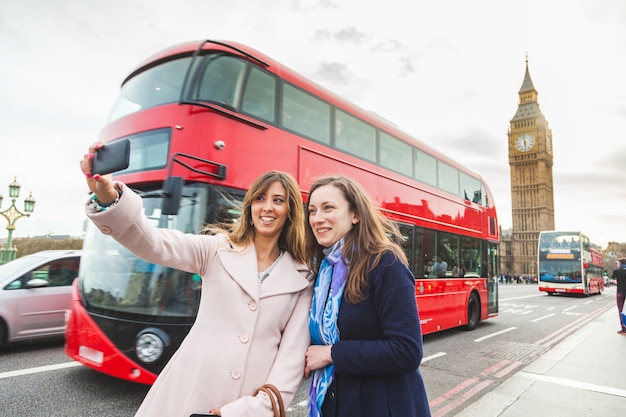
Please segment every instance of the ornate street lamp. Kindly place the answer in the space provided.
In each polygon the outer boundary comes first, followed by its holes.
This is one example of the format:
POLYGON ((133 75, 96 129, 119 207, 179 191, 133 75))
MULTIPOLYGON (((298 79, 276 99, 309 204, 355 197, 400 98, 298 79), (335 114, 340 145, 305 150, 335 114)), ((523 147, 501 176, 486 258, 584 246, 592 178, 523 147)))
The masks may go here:
MULTIPOLYGON (((3 211, 0 211, 0 213, 7 221, 7 226, 8 236, 6 246, 5 248, 0 248, 0 265, 11 261, 15 259, 17 250, 12 245, 12 234, 15 227, 15 222, 22 217, 29 217, 34 210, 35 200, 32 196, 32 191, 30 194, 24 201, 24 212, 20 211, 15 205, 15 202, 19 195, 21 187, 17 182, 14 176, 14 181, 9 186, 9 197, 11 200, 11 204, 9 208, 3 211)), ((2 204, 3 197, 0 193, 0 208, 2 204)))

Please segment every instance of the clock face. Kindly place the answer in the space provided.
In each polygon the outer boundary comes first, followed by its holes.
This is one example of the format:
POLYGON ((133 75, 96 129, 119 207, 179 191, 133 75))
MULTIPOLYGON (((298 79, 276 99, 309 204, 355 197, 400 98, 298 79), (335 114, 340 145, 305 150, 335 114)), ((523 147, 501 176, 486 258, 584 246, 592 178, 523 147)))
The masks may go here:
POLYGON ((552 146, 551 141, 551 136, 548 135, 546 138, 546 146, 548 151, 551 151, 552 146))
POLYGON ((519 136, 518 137, 515 142, 516 149, 522 152, 524 152, 528 151, 533 148, 533 147, 535 143, 535 139, 533 135, 529 133, 524 133, 519 136))

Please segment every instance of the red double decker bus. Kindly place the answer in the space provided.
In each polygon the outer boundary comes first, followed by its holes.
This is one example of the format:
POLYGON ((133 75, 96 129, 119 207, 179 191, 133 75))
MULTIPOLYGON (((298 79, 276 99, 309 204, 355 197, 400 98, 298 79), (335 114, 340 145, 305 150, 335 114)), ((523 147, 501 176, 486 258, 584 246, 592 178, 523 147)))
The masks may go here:
MULTIPOLYGON (((384 214, 398 223, 416 283, 416 297, 424 334, 460 326, 473 329, 478 322, 498 314, 496 277, 498 232, 496 210, 490 190, 480 176, 375 115, 343 99, 261 53, 235 42, 207 41, 183 44, 156 54, 136 69, 122 82, 121 93, 100 138, 104 143, 129 138, 131 145, 130 166, 115 176, 142 195, 145 214, 159 227, 173 228, 194 234, 206 223, 236 221, 240 211, 231 203, 241 200, 249 184, 262 172, 273 169, 288 171, 300 182, 305 202, 308 188, 319 175, 342 173, 354 178, 366 188, 384 214)), ((202 285, 198 276, 141 261, 90 224, 85 240, 79 277, 76 283, 66 336, 66 354, 92 368, 116 377, 151 384, 187 333, 197 314, 202 285)))

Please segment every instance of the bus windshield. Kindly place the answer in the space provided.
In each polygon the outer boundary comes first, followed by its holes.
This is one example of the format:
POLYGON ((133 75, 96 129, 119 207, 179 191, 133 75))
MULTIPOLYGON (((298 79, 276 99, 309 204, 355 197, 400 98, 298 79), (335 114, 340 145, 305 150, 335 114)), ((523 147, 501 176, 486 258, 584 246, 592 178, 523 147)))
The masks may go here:
MULTIPOLYGON (((108 235, 104 235, 90 223, 82 257, 80 275, 82 296, 88 310, 97 313, 103 313, 120 318, 131 318, 152 321, 167 322, 171 320, 193 322, 197 313, 200 298, 201 280, 197 275, 149 263, 137 258, 108 235)), ((193 184, 184 188, 180 209, 177 215, 161 215, 162 198, 143 198, 144 211, 148 218, 159 227, 179 230, 185 233, 199 233, 208 219, 221 222, 232 222, 240 215, 232 202, 232 196, 217 191, 216 187, 212 187, 205 184, 193 184)))
POLYGON ((190 57, 171 61, 142 72, 129 80, 123 85, 119 96, 109 116, 109 123, 127 115, 141 110, 169 103, 177 102, 180 98, 180 94, 187 68, 191 61, 190 57))
POLYGON ((540 278, 542 281, 570 283, 580 283, 582 280, 582 276, 580 266, 581 264, 579 259, 575 261, 549 260, 541 262, 540 278))

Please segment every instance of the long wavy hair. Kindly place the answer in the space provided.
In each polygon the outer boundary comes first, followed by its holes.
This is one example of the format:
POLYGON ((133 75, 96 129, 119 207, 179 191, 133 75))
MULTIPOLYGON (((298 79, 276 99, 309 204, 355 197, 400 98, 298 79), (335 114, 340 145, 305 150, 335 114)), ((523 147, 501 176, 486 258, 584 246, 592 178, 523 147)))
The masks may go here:
MULTIPOLYGON (((408 265, 406 254, 400 246, 392 238, 403 239, 398 227, 378 210, 360 184, 345 175, 321 177, 312 185, 309 194, 309 200, 318 188, 329 185, 339 189, 349 204, 350 209, 359 221, 352 228, 344 237, 344 246, 342 255, 344 262, 348 267, 348 275, 344 294, 351 303, 357 303, 364 300, 363 289, 366 284, 366 274, 378 265, 382 255, 386 252, 391 252, 400 261, 408 265)), ((322 246, 318 244, 309 222, 309 212, 307 208, 306 247, 306 261, 309 268, 317 274, 324 255, 322 246)))
POLYGON ((255 234, 255 228, 251 223, 252 219, 251 208, 252 203, 261 195, 265 193, 273 183, 278 182, 283 186, 286 192, 287 219, 278 239, 278 249, 288 252, 298 262, 305 263, 305 243, 304 210, 300 188, 296 180, 288 173, 277 171, 268 171, 253 181, 245 195, 241 206, 242 214, 236 222, 230 225, 219 224, 205 226, 203 233, 223 233, 227 235, 230 241, 237 245, 248 247, 252 244, 255 234))

